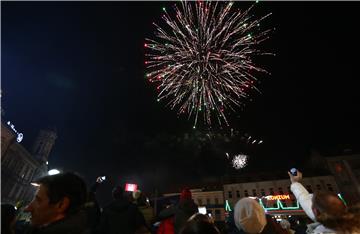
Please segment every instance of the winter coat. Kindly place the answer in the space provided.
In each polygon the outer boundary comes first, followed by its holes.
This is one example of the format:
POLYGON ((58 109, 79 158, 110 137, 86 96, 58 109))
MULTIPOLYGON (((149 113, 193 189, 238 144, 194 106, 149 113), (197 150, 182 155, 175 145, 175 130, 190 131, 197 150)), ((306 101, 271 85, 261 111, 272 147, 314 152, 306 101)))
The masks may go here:
POLYGON ((101 215, 100 222, 98 229, 98 233, 103 234, 135 234, 136 230, 145 226, 145 222, 144 217, 135 204, 131 203, 125 199, 115 200, 105 207, 101 215))
POLYGON ((86 234, 88 230, 87 231, 86 220, 87 222, 86 214, 83 212, 79 212, 76 214, 70 215, 67 217, 40 228, 33 227, 29 227, 31 228, 24 233, 28 234, 86 234))
MULTIPOLYGON (((312 210, 312 194, 310 194, 302 184, 297 182, 293 182, 295 183, 292 183, 290 188, 296 198, 303 209, 307 216, 315 222, 316 222, 315 216, 312 210)), ((331 233, 335 233, 337 232, 326 227, 319 223, 314 223, 309 225, 308 226, 307 233, 319 234, 324 233, 330 234, 331 233)))

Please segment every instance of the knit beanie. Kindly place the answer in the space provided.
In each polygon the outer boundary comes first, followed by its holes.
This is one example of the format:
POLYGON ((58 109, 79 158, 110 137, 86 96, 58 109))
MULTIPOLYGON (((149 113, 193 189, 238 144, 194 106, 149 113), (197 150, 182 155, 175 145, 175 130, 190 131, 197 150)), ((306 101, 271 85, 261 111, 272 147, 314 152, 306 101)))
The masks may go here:
POLYGON ((236 227, 240 230, 243 230, 244 232, 253 234, 257 233, 261 233, 267 223, 264 210, 259 204, 256 200, 249 198, 243 198, 237 202, 234 208, 234 218, 236 227))

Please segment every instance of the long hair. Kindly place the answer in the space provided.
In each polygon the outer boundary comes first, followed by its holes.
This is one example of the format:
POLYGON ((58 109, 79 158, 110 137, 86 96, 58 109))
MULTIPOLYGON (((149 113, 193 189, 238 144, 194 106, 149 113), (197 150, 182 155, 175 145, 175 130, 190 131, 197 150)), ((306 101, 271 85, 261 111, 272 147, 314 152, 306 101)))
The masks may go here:
POLYGON ((359 233, 360 231, 360 204, 357 205, 352 207, 348 208, 344 213, 335 215, 326 213, 321 213, 316 217, 317 221, 321 223, 326 227, 333 229, 340 233, 359 233))

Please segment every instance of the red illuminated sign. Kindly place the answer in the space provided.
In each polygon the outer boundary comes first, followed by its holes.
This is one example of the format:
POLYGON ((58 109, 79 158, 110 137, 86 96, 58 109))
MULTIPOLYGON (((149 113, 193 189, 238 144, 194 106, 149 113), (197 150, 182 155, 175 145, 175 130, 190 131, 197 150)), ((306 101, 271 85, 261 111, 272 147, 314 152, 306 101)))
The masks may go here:
POLYGON ((131 192, 137 191, 137 184, 128 184, 128 182, 125 186, 125 191, 133 191, 131 192))
POLYGON ((290 200, 290 195, 270 195, 265 197, 267 198, 265 199, 270 200, 290 200))

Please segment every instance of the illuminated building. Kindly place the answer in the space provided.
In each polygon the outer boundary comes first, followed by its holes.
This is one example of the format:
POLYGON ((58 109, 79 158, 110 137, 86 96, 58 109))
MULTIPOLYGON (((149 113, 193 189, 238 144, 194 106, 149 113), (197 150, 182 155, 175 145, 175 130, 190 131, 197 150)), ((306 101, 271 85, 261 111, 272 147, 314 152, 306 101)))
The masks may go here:
POLYGON ((34 179, 47 174, 47 161, 51 150, 55 142, 56 137, 56 133, 50 130, 41 130, 34 144, 33 153, 30 153, 21 143, 22 138, 19 138, 19 134, 12 124, 2 122, 1 127, 1 201, 5 203, 18 204, 19 201, 25 204, 31 201, 36 190, 36 188, 29 183, 34 179))
POLYGON ((334 176, 335 180, 339 186, 341 193, 346 201, 351 205, 360 202, 360 155, 353 154, 351 155, 345 155, 330 157, 326 157, 326 163, 329 169, 334 176))
MULTIPOLYGON (((237 201, 244 197, 249 197, 257 200, 262 206, 268 214, 275 215, 303 215, 305 214, 292 193, 290 189, 290 179, 284 179, 282 180, 260 181, 255 182, 241 183, 225 184, 224 188, 225 206, 227 211, 230 211, 237 201)), ((307 190, 311 193, 321 190, 325 190, 332 191, 339 194, 339 189, 333 176, 318 176, 316 177, 304 177, 301 182, 307 190)))

